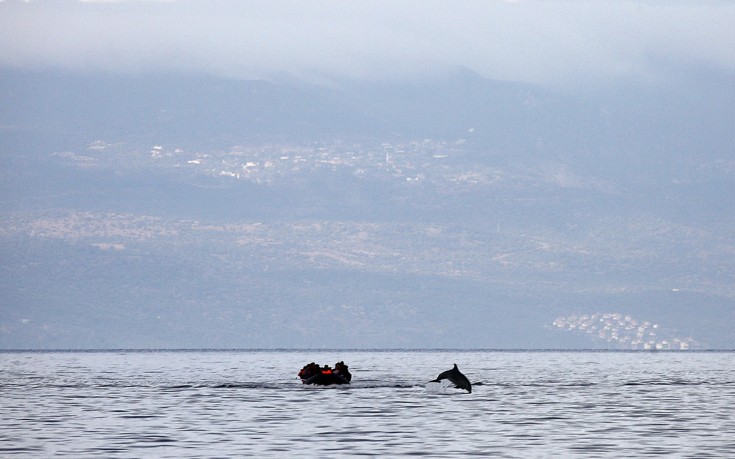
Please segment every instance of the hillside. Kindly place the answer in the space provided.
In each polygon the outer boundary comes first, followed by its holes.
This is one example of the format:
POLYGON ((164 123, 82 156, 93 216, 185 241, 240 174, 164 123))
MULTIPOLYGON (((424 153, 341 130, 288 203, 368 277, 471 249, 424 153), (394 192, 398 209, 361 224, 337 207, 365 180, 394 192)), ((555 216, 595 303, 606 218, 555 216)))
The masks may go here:
POLYGON ((615 103, 611 96, 553 94, 533 87, 496 83, 463 73, 450 82, 436 82, 431 88, 373 87, 359 84, 330 89, 264 83, 185 80, 145 83, 51 78, 57 86, 51 90, 42 76, 4 75, 2 115, 2 168, 0 174, 1 348, 289 347, 408 348, 511 348, 610 347, 611 343, 562 331, 553 321, 567 315, 620 314, 657 324, 705 349, 735 347, 733 192, 735 165, 729 155, 733 133, 725 125, 734 118, 726 96, 702 113, 704 101, 672 103, 663 89, 630 104, 615 103), (25 99, 10 89, 38 96, 25 99))

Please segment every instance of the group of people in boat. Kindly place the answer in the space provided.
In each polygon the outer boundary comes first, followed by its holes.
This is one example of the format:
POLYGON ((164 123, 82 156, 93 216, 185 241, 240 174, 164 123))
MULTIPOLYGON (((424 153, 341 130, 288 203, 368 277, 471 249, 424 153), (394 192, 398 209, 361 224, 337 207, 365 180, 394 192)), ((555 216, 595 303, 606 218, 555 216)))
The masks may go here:
POLYGON ((324 385, 333 384, 349 384, 352 377, 346 364, 342 361, 335 364, 333 369, 327 365, 321 366, 313 362, 306 365, 299 371, 298 375, 301 379, 303 383, 310 384, 320 384, 324 385))

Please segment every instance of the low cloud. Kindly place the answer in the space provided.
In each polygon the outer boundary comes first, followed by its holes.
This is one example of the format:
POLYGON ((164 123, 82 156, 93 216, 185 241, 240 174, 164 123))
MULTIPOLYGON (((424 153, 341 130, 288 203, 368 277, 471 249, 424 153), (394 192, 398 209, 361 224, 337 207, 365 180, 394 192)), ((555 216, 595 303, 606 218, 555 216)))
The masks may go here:
POLYGON ((340 2, 335 0, 257 2, 228 0, 200 1, 87 1, 22 2, 10 0, 0 3, 0 66, 15 68, 60 68, 76 72, 94 71, 131 73, 173 71, 189 71, 239 78, 269 78, 286 75, 313 80, 338 78, 381 79, 403 79, 444 72, 462 65, 489 78, 545 84, 581 84, 616 79, 657 79, 671 66, 704 66, 735 73, 735 2, 561 1, 463 1, 452 3, 430 0, 340 2))

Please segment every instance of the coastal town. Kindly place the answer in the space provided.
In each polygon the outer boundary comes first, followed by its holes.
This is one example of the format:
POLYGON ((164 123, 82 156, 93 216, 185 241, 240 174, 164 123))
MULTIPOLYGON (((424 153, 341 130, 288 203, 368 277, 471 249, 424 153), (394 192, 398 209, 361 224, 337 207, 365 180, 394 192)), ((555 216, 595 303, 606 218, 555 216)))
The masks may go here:
POLYGON ((417 139, 405 141, 370 144, 342 141, 322 142, 307 144, 289 144, 235 145, 226 150, 190 152, 180 148, 170 148, 163 145, 153 145, 148 153, 156 165, 173 167, 211 176, 229 178, 261 184, 272 184, 283 178, 312 171, 330 172, 346 172, 358 178, 366 178, 382 176, 412 184, 435 179, 441 174, 441 181, 457 184, 487 184, 499 179, 502 173, 499 169, 487 168, 469 171, 458 167, 456 159, 468 154, 464 147, 466 139, 459 139, 451 142, 428 139, 417 139))

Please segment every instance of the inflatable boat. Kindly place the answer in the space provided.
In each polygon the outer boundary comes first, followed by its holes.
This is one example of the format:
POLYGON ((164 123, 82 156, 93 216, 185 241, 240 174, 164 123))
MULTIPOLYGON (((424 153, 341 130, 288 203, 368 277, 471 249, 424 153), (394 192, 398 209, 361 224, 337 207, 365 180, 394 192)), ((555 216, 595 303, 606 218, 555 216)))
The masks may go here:
POLYGON ((351 375, 349 371, 348 366, 341 362, 336 363, 333 369, 326 365, 323 367, 313 362, 304 366, 300 371, 298 375, 304 384, 322 385, 326 386, 329 385, 350 384, 351 380, 351 375))

